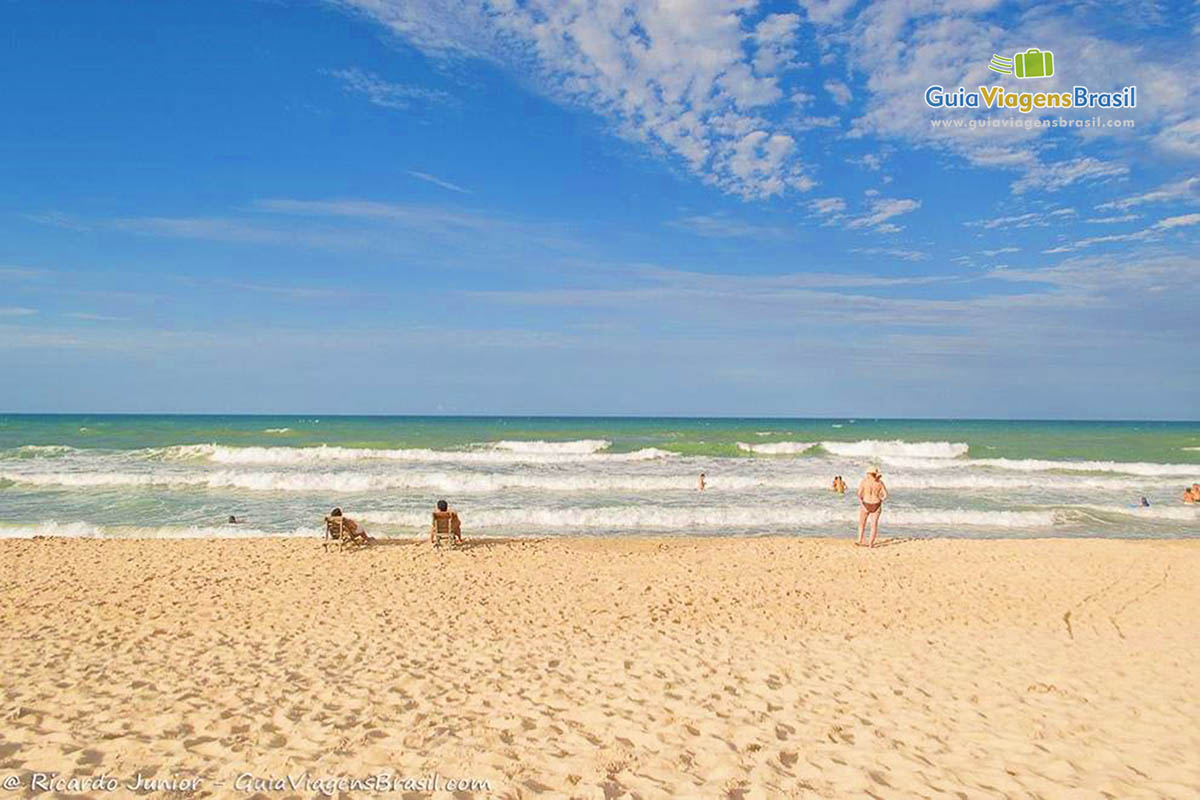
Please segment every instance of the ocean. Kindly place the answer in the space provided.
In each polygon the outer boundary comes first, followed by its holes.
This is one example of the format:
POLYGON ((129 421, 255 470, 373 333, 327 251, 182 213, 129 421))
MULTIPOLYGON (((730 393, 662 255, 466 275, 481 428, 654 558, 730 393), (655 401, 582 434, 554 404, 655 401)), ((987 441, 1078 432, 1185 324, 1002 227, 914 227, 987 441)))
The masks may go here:
POLYGON ((322 516, 337 505, 377 536, 406 537, 424 534, 433 503, 444 498, 460 513, 468 536, 638 535, 643 534, 853 536, 857 506, 852 494, 868 465, 879 465, 892 496, 883 513, 881 535, 905 537, 1070 537, 1175 538, 1200 536, 1200 507, 1181 504, 1183 486, 1200 481, 1200 422, 1070 422, 833 419, 531 418, 101 415, 1 415, 0 420, 0 536, 179 537, 320 536, 322 516), (828 491, 833 476, 841 474, 850 486, 845 497, 828 491), (707 490, 696 491, 700 472, 706 473, 707 490), (230 514, 245 522, 227 525, 230 514))

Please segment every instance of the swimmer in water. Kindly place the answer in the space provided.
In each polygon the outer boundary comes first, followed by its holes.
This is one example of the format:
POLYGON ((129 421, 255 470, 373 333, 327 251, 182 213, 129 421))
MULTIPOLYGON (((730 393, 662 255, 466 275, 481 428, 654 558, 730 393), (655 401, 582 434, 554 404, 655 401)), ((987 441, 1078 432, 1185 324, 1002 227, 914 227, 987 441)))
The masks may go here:
POLYGON ((704 492, 706 486, 706 477, 704 472, 701 472, 698 477, 698 491, 704 492))

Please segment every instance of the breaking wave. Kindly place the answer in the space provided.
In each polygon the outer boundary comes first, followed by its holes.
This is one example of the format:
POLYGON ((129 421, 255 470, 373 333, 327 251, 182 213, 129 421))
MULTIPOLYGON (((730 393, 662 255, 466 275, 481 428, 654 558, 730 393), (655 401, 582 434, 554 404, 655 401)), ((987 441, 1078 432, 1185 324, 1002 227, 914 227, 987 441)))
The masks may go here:
POLYGON ((752 444, 737 442, 738 450, 764 455, 783 455, 800 454, 814 447, 814 443, 784 441, 771 443, 752 444))
POLYGON ((75 452, 75 448, 61 445, 24 445, 8 450, 0 451, 0 459, 22 459, 45 458, 57 458, 75 452))
POLYGON ((907 442, 899 440, 886 441, 874 440, 863 440, 854 442, 832 441, 823 441, 820 446, 830 454, 846 457, 917 457, 933 459, 953 459, 968 455, 969 447, 966 443, 938 442, 907 442))
POLYGON ((1094 473, 1099 472, 1146 476, 1185 476, 1200 475, 1200 465, 1188 464, 1166 464, 1146 462, 1084 461, 1060 461, 1036 459, 1013 459, 999 458, 950 461, 934 458, 912 458, 884 456, 882 460, 886 463, 900 468, 937 470, 971 468, 988 468, 1010 471, 1047 473, 1064 472, 1094 473))
POLYGON ((364 461, 377 460, 406 462, 499 464, 516 463, 562 463, 594 458, 615 461, 640 461, 671 457, 674 453, 656 448, 647 448, 625 453, 601 453, 590 441, 586 450, 580 443, 539 443, 544 445, 571 444, 576 450, 535 449, 525 450, 488 448, 479 450, 441 451, 421 448, 395 449, 354 448, 324 445, 308 447, 238 447, 210 444, 182 445, 146 452, 148 456, 169 460, 190 460, 199 459, 226 464, 265 464, 288 465, 317 464, 325 462, 364 461))
MULTIPOLYGON (((369 472, 350 469, 317 471, 305 470, 206 469, 183 471, 178 468, 167 471, 0 471, 0 485, 89 488, 142 487, 194 487, 212 489, 237 489, 260 492, 360 492, 398 490, 435 490, 451 494, 531 490, 560 493, 625 492, 629 493, 695 491, 695 477, 691 472, 665 475, 606 471, 502 472, 439 470, 404 470, 393 472, 369 472)), ((1108 476, 934 470, 890 474, 884 477, 892 490, 1061 490, 1070 492, 1119 491, 1148 491, 1152 480, 1139 476, 1108 476)), ((805 474, 776 471, 748 474, 710 473, 706 476, 708 492, 736 492, 760 490, 820 491, 828 489, 829 476, 812 472, 805 474)))
POLYGON ((607 440, 584 440, 553 442, 549 441, 516 441, 502 440, 483 445, 495 450, 517 453, 532 454, 550 454, 583 455, 595 453, 609 448, 612 443, 607 440))

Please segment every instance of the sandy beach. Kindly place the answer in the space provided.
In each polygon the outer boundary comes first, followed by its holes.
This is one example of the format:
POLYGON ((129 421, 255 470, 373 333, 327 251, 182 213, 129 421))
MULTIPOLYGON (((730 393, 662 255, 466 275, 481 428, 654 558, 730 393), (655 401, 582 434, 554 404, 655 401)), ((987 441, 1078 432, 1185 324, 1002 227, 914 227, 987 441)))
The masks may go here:
POLYGON ((386 542, 364 551, 326 554, 315 540, 0 540, 0 673, 3 677, 0 770, 8 796, 27 796, 35 773, 58 772, 60 796, 99 796, 105 792, 78 790, 85 779, 119 781, 118 797, 137 779, 181 797, 371 796, 369 785, 319 783, 326 779, 364 780, 382 773, 410 780, 389 797, 894 797, 1191 798, 1200 794, 1200 710, 1191 676, 1199 659, 1200 542, 1093 540, 894 541, 870 552, 836 540, 776 538, 571 539, 476 541, 461 551, 437 552, 416 541, 386 542), (485 791, 445 787, 461 778, 488 782, 485 791))

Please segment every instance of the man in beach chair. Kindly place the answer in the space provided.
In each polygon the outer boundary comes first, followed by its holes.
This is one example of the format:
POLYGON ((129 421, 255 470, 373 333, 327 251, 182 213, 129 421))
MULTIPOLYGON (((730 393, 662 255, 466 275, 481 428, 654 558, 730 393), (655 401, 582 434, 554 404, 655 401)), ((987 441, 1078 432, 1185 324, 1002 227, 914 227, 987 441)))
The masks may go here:
POLYGON ((439 500, 436 505, 436 509, 432 514, 430 533, 430 542, 436 547, 440 547, 444 539, 450 541, 452 546, 462 545, 461 522, 456 512, 449 509, 447 501, 439 500))
POLYGON ((352 519, 343 515, 341 507, 333 509, 331 513, 325 517, 325 529, 324 544, 326 551, 335 541, 339 549, 349 546, 365 545, 374 540, 352 519))

